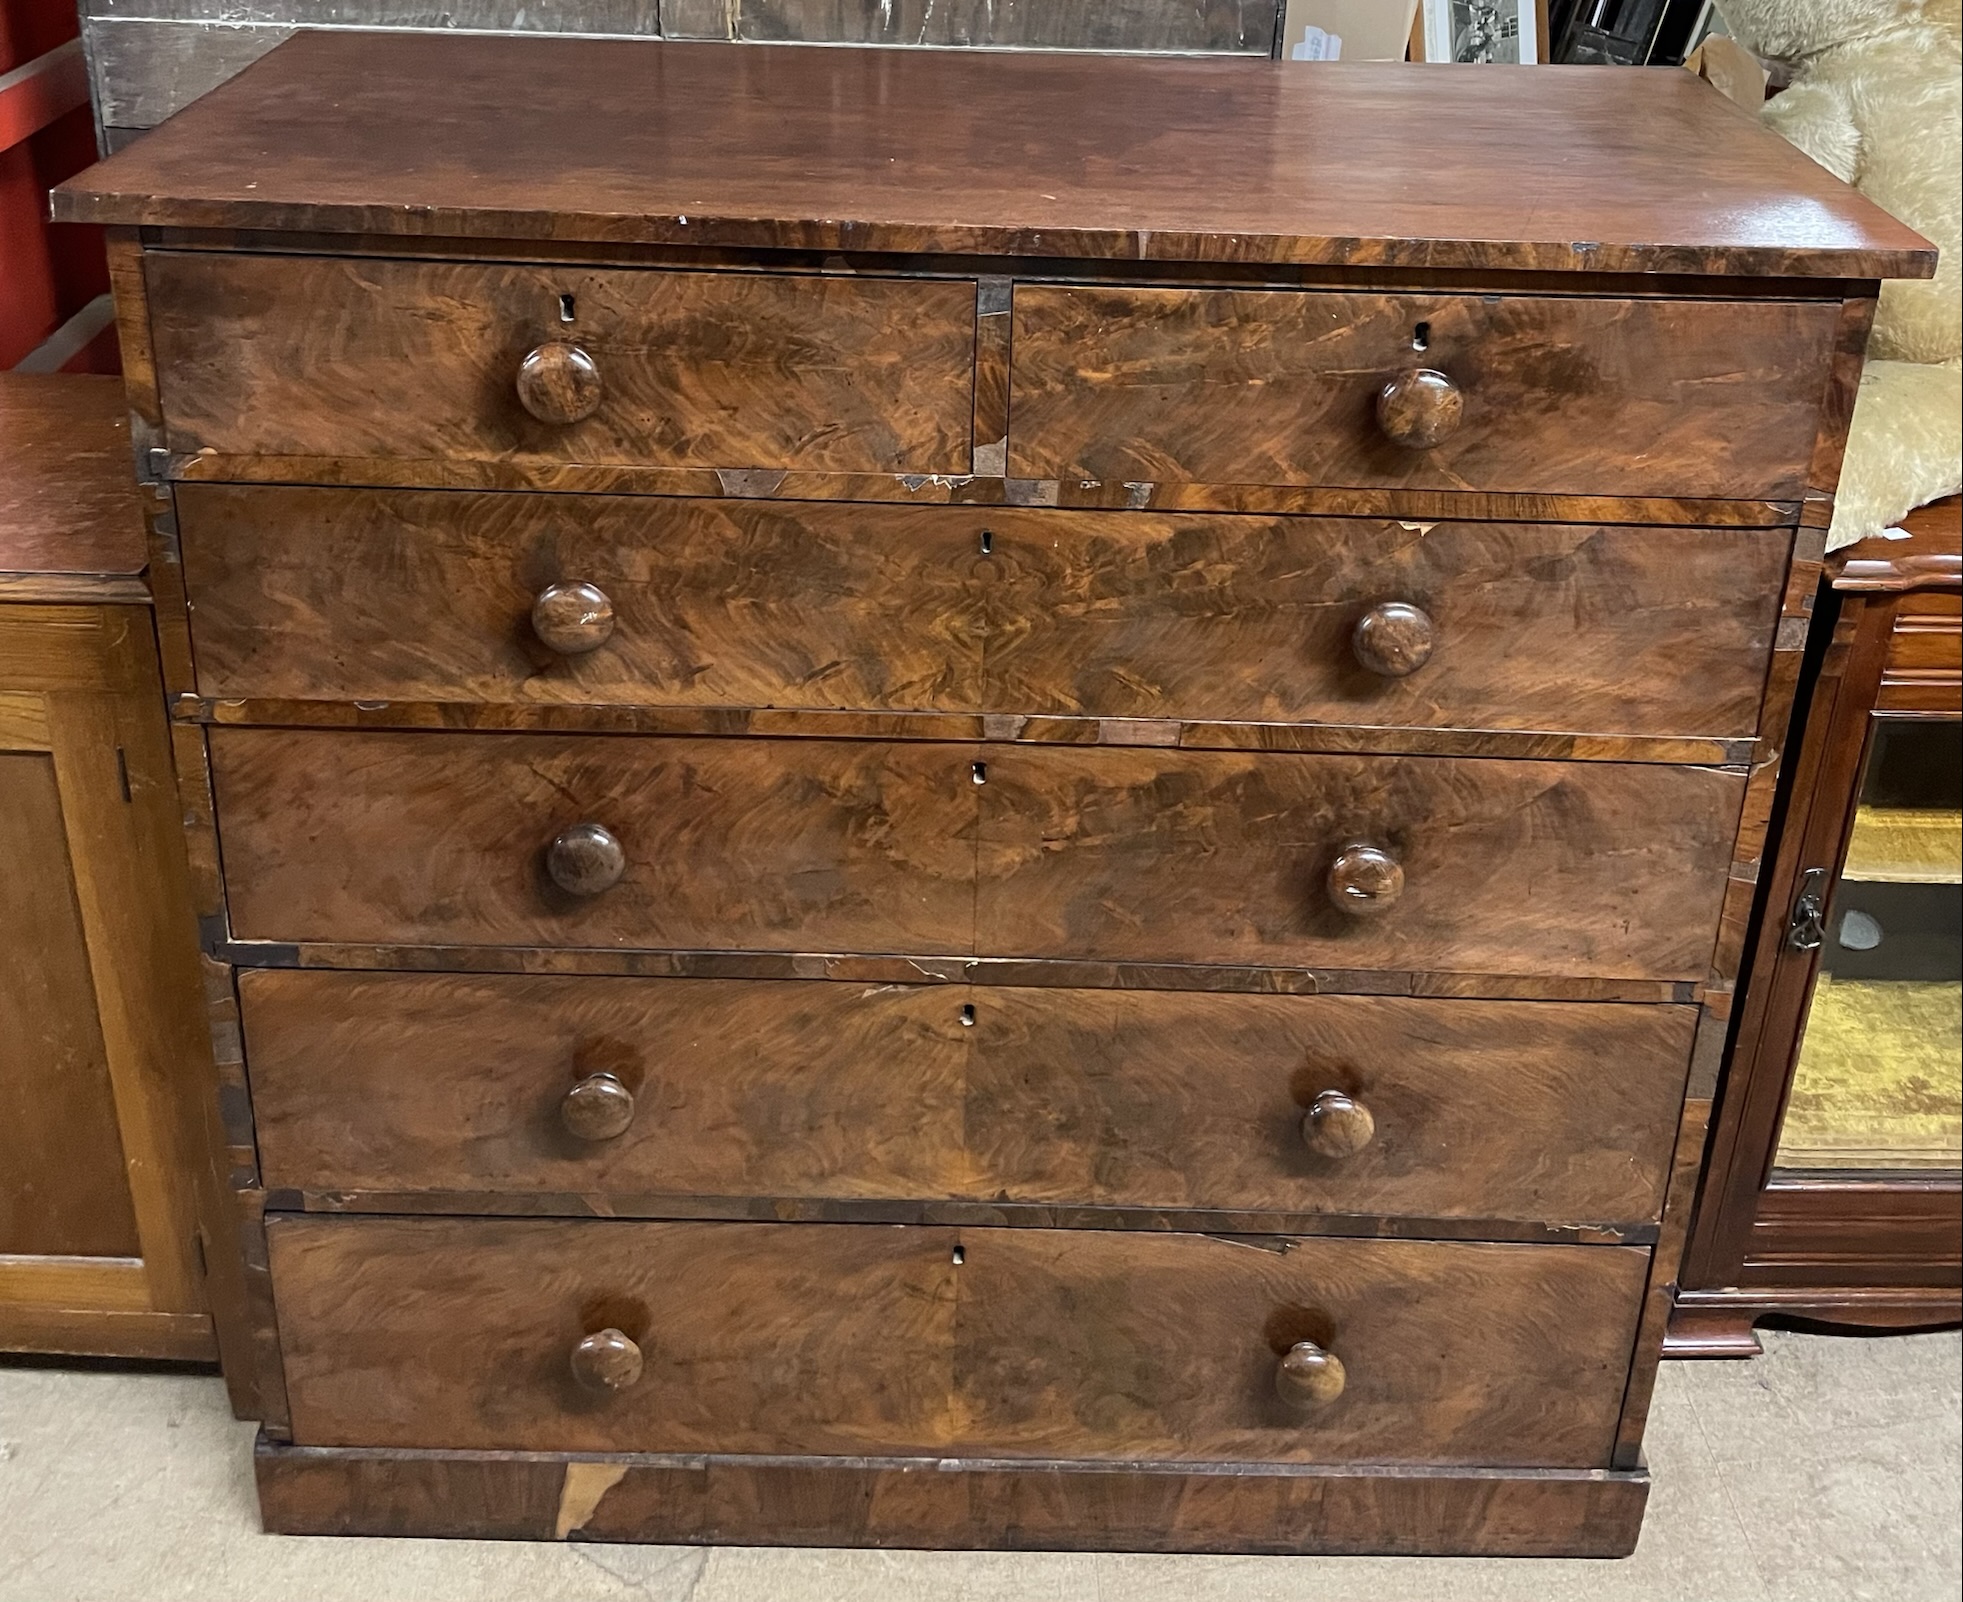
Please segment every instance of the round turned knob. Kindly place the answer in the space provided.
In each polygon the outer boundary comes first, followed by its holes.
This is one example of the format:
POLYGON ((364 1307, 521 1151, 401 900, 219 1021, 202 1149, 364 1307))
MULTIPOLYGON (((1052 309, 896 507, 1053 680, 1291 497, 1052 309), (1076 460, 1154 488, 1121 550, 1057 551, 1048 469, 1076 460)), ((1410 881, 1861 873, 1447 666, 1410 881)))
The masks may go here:
POLYGON ((643 1371, 643 1356, 637 1344, 618 1329, 607 1328, 583 1337, 572 1350, 570 1364, 575 1381, 586 1389, 603 1392, 616 1392, 630 1387, 638 1381, 643 1371))
POLYGON ((608 1072, 596 1072, 581 1079, 566 1092, 560 1103, 561 1119, 566 1129, 578 1139, 594 1142, 610 1140, 625 1132, 633 1120, 635 1105, 634 1095, 619 1078, 608 1072))
POLYGON ((1435 644, 1435 629, 1431 617, 1419 607, 1405 602, 1391 601, 1373 606, 1360 618, 1352 634, 1351 644, 1354 657, 1365 670, 1384 677, 1401 678, 1416 672, 1430 658, 1435 644))
POLYGON ((1312 1341, 1301 1341, 1292 1346, 1278 1364, 1275 1382, 1277 1392, 1284 1402, 1295 1408, 1308 1410, 1333 1402, 1343 1393, 1347 1374, 1340 1359, 1312 1341))
POLYGON ((1365 1105, 1340 1090, 1328 1089, 1319 1093, 1303 1117, 1301 1131, 1305 1146, 1317 1155, 1337 1160, 1352 1156, 1370 1143, 1374 1136, 1374 1117, 1365 1105))
POLYGON ((1456 384, 1443 373, 1430 369, 1414 369, 1400 374, 1385 385, 1377 398, 1376 413, 1381 430, 1392 442, 1410 449, 1428 449, 1441 443, 1457 430, 1462 420, 1464 407, 1463 394, 1456 384))
POLYGON ((1329 870, 1326 884, 1330 900, 1340 911, 1355 917, 1373 916, 1388 910, 1400 897, 1404 883, 1404 870, 1390 853, 1379 847, 1364 843, 1354 843, 1345 847, 1336 857, 1329 870))
POLYGON ((563 656, 592 652, 607 641, 614 629, 614 612, 610 598, 596 586, 583 582, 562 582, 549 585, 536 597, 530 618, 535 635, 549 649, 563 656))
POLYGON ((546 850, 546 869, 553 882, 570 895, 596 896, 621 880, 626 864, 624 849, 617 837, 601 824, 587 822, 573 825, 556 835, 546 850))
POLYGON ((525 410, 537 419, 548 424, 571 425, 592 416, 601 404, 602 386, 600 372, 592 357, 578 345, 562 342, 550 342, 534 348, 521 360, 516 379, 516 393, 525 410))

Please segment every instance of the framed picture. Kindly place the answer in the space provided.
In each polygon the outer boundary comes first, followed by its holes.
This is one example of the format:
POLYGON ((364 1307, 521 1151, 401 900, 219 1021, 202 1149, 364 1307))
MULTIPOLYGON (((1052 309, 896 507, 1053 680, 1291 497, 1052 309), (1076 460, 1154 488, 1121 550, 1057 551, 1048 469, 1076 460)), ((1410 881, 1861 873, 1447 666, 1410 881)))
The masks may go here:
POLYGON ((1545 48, 1543 15, 1545 0, 1422 0, 1422 59, 1429 62, 1533 64, 1543 59, 1545 48))

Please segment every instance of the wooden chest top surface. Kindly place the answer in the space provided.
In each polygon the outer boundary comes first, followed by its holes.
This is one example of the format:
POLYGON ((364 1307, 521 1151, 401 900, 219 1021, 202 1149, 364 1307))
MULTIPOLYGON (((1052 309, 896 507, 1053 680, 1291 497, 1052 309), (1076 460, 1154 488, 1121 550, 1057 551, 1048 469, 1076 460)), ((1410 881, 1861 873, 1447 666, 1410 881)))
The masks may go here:
POLYGON ((1932 274, 1934 248, 1688 74, 1593 68, 1325 65, 1312 69, 1266 62, 335 32, 302 33, 142 140, 54 193, 57 219, 111 224, 806 249, 1431 268, 1869 278, 1932 274))

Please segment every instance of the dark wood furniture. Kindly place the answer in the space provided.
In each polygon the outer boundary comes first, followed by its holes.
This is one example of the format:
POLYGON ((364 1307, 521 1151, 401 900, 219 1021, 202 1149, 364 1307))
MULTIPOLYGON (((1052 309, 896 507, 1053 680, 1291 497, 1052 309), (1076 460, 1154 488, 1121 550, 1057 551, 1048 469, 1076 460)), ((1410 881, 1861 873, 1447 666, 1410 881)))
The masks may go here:
POLYGON ((234 1231, 212 1224, 231 1204, 210 1166, 214 1082, 197 987, 197 949, 148 596, 142 507, 129 475, 129 430, 121 383, 111 377, 0 376, 0 691, 0 1109, 0 1351, 208 1360, 217 1355, 204 1287, 207 1240, 231 1262, 234 1231))
POLYGON ((1308 1551, 1627 1552, 1647 1490, 1639 1449, 1841 446, 1879 278, 1929 271, 1929 248, 1685 75, 1534 75, 1532 118, 1506 72, 1254 65, 304 34, 56 198, 61 215, 110 225, 142 461, 154 480, 166 656, 247 1228, 249 1307, 223 1321, 270 1529, 593 1538, 1308 1551))
POLYGON ((1959 828, 1963 828, 1963 614, 1963 502, 1953 497, 1910 515, 1906 539, 1874 538, 1831 557, 1816 630, 1821 649, 1798 710, 1804 733, 1783 811, 1703 1192, 1666 1351, 1677 1356, 1751 1356, 1759 1349, 1752 1325, 1772 1314, 1856 1328, 1913 1328, 1963 1317, 1963 1166, 1958 1155, 1957 1029, 1959 828))

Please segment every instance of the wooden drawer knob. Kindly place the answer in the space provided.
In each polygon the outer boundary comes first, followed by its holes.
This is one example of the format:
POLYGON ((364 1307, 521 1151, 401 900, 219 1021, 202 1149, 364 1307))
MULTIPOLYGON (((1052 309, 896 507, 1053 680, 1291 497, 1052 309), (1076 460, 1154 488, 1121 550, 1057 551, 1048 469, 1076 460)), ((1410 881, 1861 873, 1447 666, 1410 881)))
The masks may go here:
POLYGON ((607 641, 614 629, 614 612, 610 598, 596 586, 583 582, 561 582, 547 586, 535 599, 531 617, 534 634, 549 649, 563 656, 592 652, 607 641))
POLYGON ((565 1093, 560 1104, 561 1119, 566 1129, 576 1138, 591 1142, 601 1142, 615 1138, 625 1132, 633 1120, 635 1106, 634 1095, 619 1078, 608 1072, 595 1072, 580 1080, 565 1093))
POLYGON ((1400 897, 1404 884, 1403 868, 1388 851, 1368 843, 1351 843, 1339 853, 1329 869, 1326 884, 1330 900, 1341 911, 1354 917, 1371 917, 1387 911, 1400 897))
POLYGON ((583 1337, 571 1351, 571 1369, 576 1382, 584 1388, 598 1392, 615 1392, 629 1388, 640 1379, 643 1369, 643 1356, 637 1344, 618 1329, 607 1328, 583 1337))
POLYGON ((594 415, 602 400, 602 383, 599 370, 591 355, 575 344, 550 341, 533 349, 523 359, 517 372, 516 389, 521 405, 535 418, 548 424, 571 425, 594 415))
POLYGON ((1329 1089, 1318 1094, 1305 1114, 1301 1126, 1302 1137, 1309 1150, 1317 1155, 1334 1159, 1347 1158, 1362 1150, 1374 1137, 1374 1118, 1367 1106, 1341 1091, 1329 1089))
POLYGON ((1388 678, 1402 678, 1415 672, 1429 660, 1435 646, 1435 628, 1430 616, 1420 608, 1407 602, 1389 601, 1371 607, 1353 629, 1351 644, 1355 660, 1369 672, 1388 678))
POLYGON ((1378 396, 1376 411, 1380 429, 1393 442, 1408 449, 1427 449, 1439 445, 1456 431, 1462 421, 1464 405, 1462 392, 1447 375, 1432 369, 1415 369, 1400 374, 1387 383, 1378 396))
POLYGON ((546 853, 546 869, 553 882, 570 895, 595 896, 614 886, 623 877, 626 861, 623 845, 611 831, 598 823, 582 822, 565 829, 551 840, 546 853))
POLYGON ((1340 1359, 1311 1340, 1295 1343, 1281 1359, 1276 1372, 1276 1390, 1283 1401, 1296 1409, 1309 1410, 1333 1402, 1343 1393, 1347 1374, 1340 1359))

